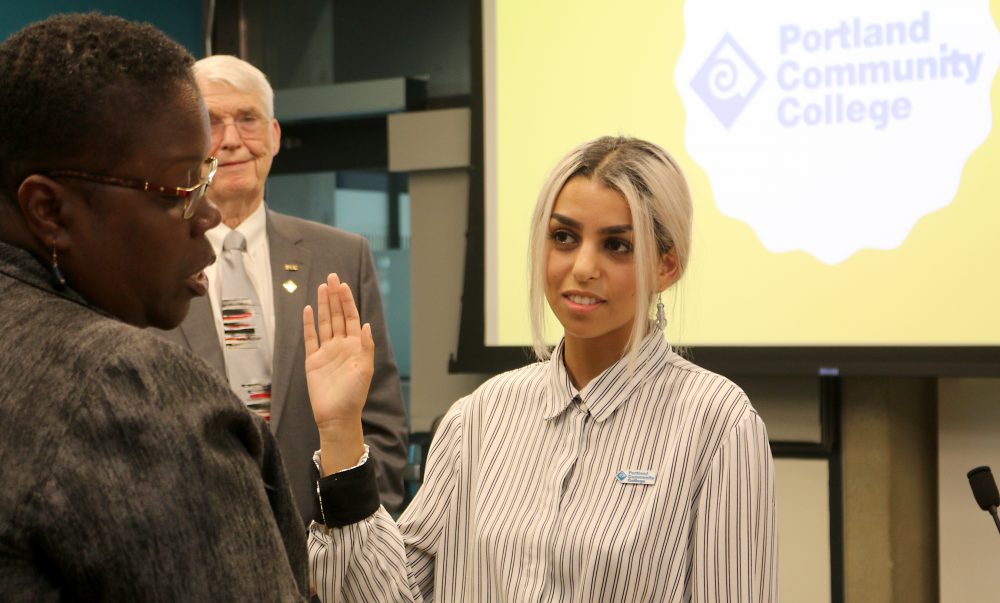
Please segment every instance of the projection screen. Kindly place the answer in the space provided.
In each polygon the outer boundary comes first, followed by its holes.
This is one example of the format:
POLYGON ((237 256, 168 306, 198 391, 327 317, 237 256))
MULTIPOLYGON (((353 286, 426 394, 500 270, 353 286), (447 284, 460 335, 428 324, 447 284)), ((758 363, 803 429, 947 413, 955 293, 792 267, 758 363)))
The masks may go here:
MULTIPOLYGON (((672 154, 687 176, 695 206, 692 259, 686 275, 667 299, 670 340, 689 347, 780 347, 995 348, 1000 341, 1000 141, 993 122, 1000 96, 995 88, 1000 46, 994 13, 1000 2, 962 0, 809 2, 774 0, 750 3, 718 0, 634 0, 626 4, 584 0, 484 0, 482 64, 485 300, 483 338, 486 346, 528 346, 526 254, 530 212, 547 172, 565 152, 583 140, 606 134, 626 134, 654 140, 672 154)), ((550 315, 553 341, 561 331, 550 315)))

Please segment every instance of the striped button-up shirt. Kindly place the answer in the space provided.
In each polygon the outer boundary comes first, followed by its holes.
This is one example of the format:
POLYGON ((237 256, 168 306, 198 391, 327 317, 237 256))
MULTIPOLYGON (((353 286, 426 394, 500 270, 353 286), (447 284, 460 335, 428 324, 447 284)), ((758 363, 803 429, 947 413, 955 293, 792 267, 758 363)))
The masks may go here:
POLYGON ((578 392, 571 385, 558 348, 552 361, 534 364, 493 378, 450 408, 432 444, 424 485, 397 525, 383 509, 361 522, 334 530, 315 524, 310 528, 310 565, 322 601, 416 601, 461 602, 516 601, 570 602, 771 601, 777 599, 774 469, 764 424, 741 389, 727 379, 691 364, 676 354, 658 331, 646 339, 633 363, 623 358, 578 392))

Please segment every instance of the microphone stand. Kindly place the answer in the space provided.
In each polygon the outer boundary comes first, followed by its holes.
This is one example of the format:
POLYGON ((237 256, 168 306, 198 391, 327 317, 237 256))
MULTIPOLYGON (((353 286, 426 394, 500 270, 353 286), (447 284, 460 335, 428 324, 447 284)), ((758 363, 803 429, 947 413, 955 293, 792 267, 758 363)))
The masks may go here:
POLYGON ((998 531, 1000 531, 1000 516, 998 516, 998 509, 997 505, 991 505, 988 510, 994 520, 997 527, 998 531))

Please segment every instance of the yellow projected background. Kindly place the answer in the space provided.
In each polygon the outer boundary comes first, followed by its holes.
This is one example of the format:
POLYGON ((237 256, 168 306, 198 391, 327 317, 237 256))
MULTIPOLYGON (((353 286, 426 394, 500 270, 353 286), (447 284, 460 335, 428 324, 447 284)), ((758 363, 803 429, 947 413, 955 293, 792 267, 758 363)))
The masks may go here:
MULTIPOLYGON (((1000 345, 1000 143, 995 127, 966 163, 956 199, 946 207, 922 218, 899 248, 886 251, 866 249, 837 264, 828 266, 805 252, 769 253, 748 225, 719 213, 708 177, 684 149, 685 111, 671 71, 684 44, 683 2, 662 0, 622 4, 591 0, 558 1, 498 0, 495 16, 497 235, 499 242, 493 293, 498 296, 490 345, 525 345, 528 341, 526 251, 531 209, 549 168, 572 147, 586 139, 606 134, 628 134, 656 141, 675 156, 687 176, 695 204, 695 226, 691 264, 668 306, 670 340, 688 345, 1000 345)), ((997 115, 999 85, 991 72, 993 115, 997 115)), ((553 318, 549 331, 555 339, 562 332, 553 318)), ((926 153, 935 153, 934 140, 926 140, 926 153)), ((995 19, 1000 0, 990 2, 995 19)))

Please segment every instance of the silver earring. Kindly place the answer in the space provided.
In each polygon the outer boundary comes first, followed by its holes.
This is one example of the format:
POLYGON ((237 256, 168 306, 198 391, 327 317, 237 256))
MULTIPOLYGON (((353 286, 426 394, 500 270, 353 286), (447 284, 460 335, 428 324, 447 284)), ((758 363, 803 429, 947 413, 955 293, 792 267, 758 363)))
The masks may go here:
POLYGON ((53 247, 52 254, 52 261, 53 283, 54 287, 58 290, 64 289, 66 285, 66 280, 59 267, 57 253, 55 247, 53 247))
POLYGON ((665 316, 664 306, 662 302, 661 296, 658 292, 657 296, 656 317, 656 322, 658 329, 662 331, 667 325, 667 320, 665 316))

